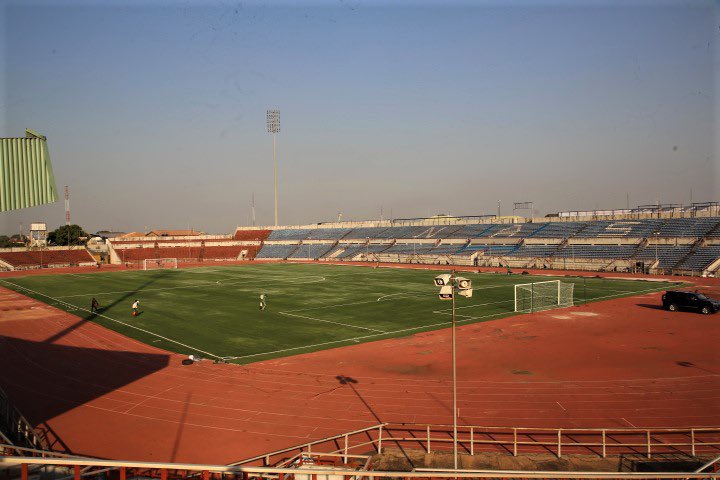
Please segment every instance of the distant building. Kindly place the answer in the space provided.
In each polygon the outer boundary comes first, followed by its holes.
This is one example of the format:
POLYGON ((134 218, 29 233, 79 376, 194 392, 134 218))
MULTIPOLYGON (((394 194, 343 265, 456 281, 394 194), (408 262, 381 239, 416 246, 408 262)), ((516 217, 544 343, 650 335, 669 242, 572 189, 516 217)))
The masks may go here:
POLYGON ((202 232, 191 230, 153 230, 149 232, 144 236, 151 237, 155 237, 178 236, 197 236, 204 235, 204 232, 202 232))
POLYGON ((121 239, 130 238, 141 237, 145 237, 145 234, 140 232, 129 232, 131 233, 127 233, 116 236, 114 239, 121 239))
POLYGON ((97 232, 92 236, 100 237, 104 239, 112 239, 126 235, 125 232, 118 232, 103 230, 97 232))

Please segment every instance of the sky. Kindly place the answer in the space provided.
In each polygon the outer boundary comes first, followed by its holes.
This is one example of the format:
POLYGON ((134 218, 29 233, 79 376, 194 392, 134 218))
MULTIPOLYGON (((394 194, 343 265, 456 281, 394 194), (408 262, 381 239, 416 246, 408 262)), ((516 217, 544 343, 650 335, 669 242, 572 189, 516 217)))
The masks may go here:
POLYGON ((71 220, 91 232, 103 229, 127 231, 188 227, 212 233, 231 233, 237 225, 251 225, 251 198, 255 200, 257 225, 273 225, 273 141, 266 129, 266 109, 281 110, 281 131, 277 136, 279 224, 292 225, 332 221, 422 217, 436 215, 513 214, 513 202, 533 201, 536 216, 565 210, 614 209, 653 203, 682 203, 720 200, 718 157, 720 2, 716 1, 351 1, 280 2, 210 1, 0 1, 0 137, 19 137, 28 127, 47 136, 60 197, 56 204, 0 214, 0 234, 27 230, 30 222, 46 222, 51 230, 65 223, 63 187, 70 187, 71 220))

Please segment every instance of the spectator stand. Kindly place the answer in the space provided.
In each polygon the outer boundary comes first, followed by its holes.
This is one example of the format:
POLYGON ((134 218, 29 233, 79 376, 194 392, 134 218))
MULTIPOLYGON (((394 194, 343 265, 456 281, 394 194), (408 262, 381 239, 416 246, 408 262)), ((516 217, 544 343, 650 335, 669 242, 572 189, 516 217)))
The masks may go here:
POLYGON ((236 240, 232 235, 192 235, 192 236, 142 237, 124 237, 116 239, 108 240, 109 251, 111 263, 135 267, 141 265, 144 260, 155 258, 176 258, 180 261, 192 262, 215 261, 230 261, 253 259, 262 246, 262 240, 236 240))
POLYGON ((427 219, 407 219, 395 221, 308 225, 299 227, 284 227, 273 231, 264 242, 260 254, 262 258, 356 261, 374 261, 436 264, 440 263, 561 269, 639 271, 647 273, 712 274, 718 271, 714 248, 706 248, 720 243, 720 217, 710 216, 704 207, 691 214, 675 206, 664 206, 659 210, 646 210, 598 212, 576 212, 572 215, 545 218, 540 221, 527 221, 518 217, 476 219, 477 223, 460 217, 442 217, 427 219), (303 251, 307 244, 320 246, 303 251))
POLYGON ((77 266, 96 266, 97 262, 84 246, 54 246, 52 247, 22 248, 12 248, 0 249, 0 268, 7 270, 20 270, 46 268, 68 267, 77 266))

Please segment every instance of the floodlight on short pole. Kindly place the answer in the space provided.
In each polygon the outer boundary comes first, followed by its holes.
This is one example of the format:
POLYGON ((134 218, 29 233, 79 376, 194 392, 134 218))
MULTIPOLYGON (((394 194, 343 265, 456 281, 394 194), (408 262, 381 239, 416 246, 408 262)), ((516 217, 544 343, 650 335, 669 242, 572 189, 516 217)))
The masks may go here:
POLYGON ((267 131, 273 135, 273 160, 274 182, 274 225, 278 226, 278 197, 277 174, 276 142, 276 134, 280 132, 280 110, 267 110, 267 131))
POLYGON ((455 279, 455 273, 453 270, 452 275, 452 286, 453 290, 452 299, 452 371, 453 393, 453 447, 454 469, 458 470, 457 418, 457 397, 456 374, 456 325, 455 302, 455 294, 456 290, 455 279))
POLYGON ((456 367, 456 320, 455 295, 458 293, 468 298, 472 296, 472 285, 471 281, 465 278, 456 276, 454 269, 450 274, 445 274, 435 277, 435 285, 441 287, 439 298, 445 300, 452 299, 452 362, 453 418, 453 448, 454 470, 458 470, 457 419, 458 415, 457 402, 456 367))

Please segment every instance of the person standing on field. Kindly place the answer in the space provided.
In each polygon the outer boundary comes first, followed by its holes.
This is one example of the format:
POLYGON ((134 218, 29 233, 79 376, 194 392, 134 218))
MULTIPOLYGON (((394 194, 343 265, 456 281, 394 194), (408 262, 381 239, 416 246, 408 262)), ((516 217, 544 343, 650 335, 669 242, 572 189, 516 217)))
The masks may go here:
POLYGON ((91 313, 97 312, 99 308, 99 302, 93 296, 91 303, 91 313))
POLYGON ((132 314, 133 316, 137 316, 139 312, 139 300, 136 299, 134 303, 132 305, 132 314))
POLYGON ((259 308, 262 312, 263 311, 265 310, 267 305, 266 302, 266 298, 265 294, 262 294, 260 295, 259 308))

